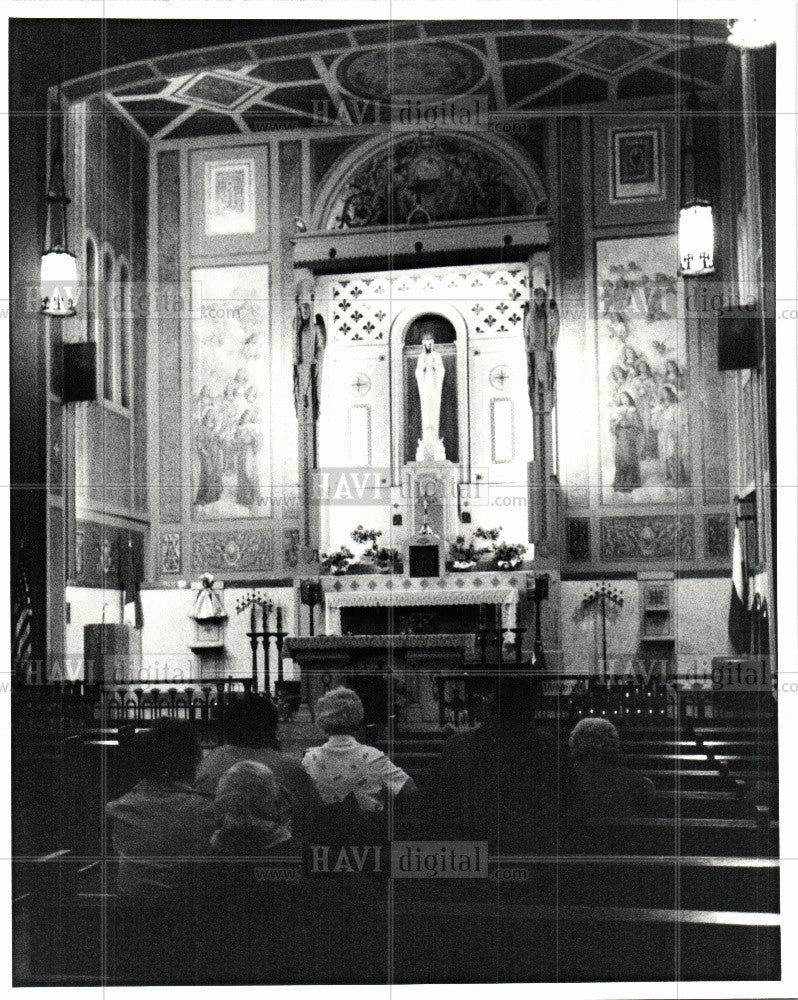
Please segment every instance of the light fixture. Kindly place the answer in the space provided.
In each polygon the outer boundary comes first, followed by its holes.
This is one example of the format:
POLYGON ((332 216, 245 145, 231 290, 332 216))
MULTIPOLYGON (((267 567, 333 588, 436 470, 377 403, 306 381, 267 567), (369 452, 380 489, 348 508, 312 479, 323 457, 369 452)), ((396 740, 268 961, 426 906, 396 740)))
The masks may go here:
POLYGON ((679 218, 679 270, 682 276, 700 276, 714 273, 714 221, 711 200, 702 192, 707 182, 701 157, 702 147, 698 131, 700 104, 695 91, 693 26, 690 22, 690 93, 685 105, 686 116, 682 132, 681 167, 681 206, 679 218))
POLYGON ((66 194, 64 176, 64 161, 62 141, 62 120, 60 84, 57 99, 56 127, 51 156, 48 185, 45 236, 41 267, 41 313, 60 318, 76 315, 75 298, 77 291, 77 258, 68 250, 67 208, 71 200, 66 194))
POLYGON ((728 21, 728 28, 729 32, 728 43, 734 47, 742 49, 752 49, 763 48, 776 43, 778 27, 775 17, 769 16, 763 18, 751 17, 740 18, 728 21))

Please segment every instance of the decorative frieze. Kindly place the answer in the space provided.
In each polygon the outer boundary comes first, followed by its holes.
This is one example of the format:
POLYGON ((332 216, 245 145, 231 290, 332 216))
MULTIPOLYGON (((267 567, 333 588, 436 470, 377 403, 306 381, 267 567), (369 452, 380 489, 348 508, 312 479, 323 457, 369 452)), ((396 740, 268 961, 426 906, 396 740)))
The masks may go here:
POLYGON ((570 518, 567 523, 567 544, 568 560, 573 561, 588 561, 590 557, 590 518, 570 518))
POLYGON ((693 515, 664 515, 634 516, 602 517, 600 523, 600 556, 603 561, 619 561, 658 558, 695 559, 695 528, 693 515))
POLYGON ((191 565, 194 573, 236 571, 267 571, 273 569, 273 541, 271 529, 258 529, 258 530, 223 532, 200 532, 193 534, 191 544, 191 565))
MULTIPOLYGON (((180 318, 178 312, 172 312, 158 319, 159 425, 158 442, 161 522, 178 522, 181 517, 181 494, 180 487, 182 472, 180 437, 181 418, 180 411, 181 390, 180 379, 180 318)), ((179 239, 180 233, 180 188, 179 151, 167 151, 159 154, 157 207, 158 219, 158 277, 162 288, 176 288, 180 278, 179 239)))
POLYGON ((708 558, 728 559, 730 555, 730 534, 729 515, 725 513, 706 515, 705 522, 706 554, 708 558))
POLYGON ((178 530, 173 532, 162 532, 160 536, 160 570, 162 574, 176 574, 180 572, 181 568, 181 534, 178 530))

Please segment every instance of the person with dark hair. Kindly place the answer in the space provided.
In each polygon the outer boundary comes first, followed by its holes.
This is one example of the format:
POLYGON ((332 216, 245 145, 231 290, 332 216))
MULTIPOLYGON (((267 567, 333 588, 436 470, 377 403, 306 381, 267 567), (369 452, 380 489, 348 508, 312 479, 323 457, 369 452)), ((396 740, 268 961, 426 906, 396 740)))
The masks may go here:
POLYGON ((208 797, 200 794, 190 786, 201 753, 194 729, 189 722, 175 719, 158 719, 146 730, 135 734, 132 739, 132 752, 136 771, 140 779, 130 792, 107 804, 106 812, 112 823, 112 844, 118 856, 117 889, 122 896, 138 901, 157 901, 187 887, 190 877, 188 869, 189 859, 209 855, 210 839, 214 831, 213 801, 208 797))
POLYGON ((272 772, 278 784, 285 790, 292 802, 294 836, 301 840, 307 838, 320 805, 319 799, 312 782, 300 764, 281 754, 276 744, 277 710, 269 698, 249 696, 232 702, 228 707, 225 719, 226 743, 208 752, 200 765, 195 780, 195 790, 211 796, 215 795, 221 777, 235 764, 242 761, 253 761, 267 766, 272 772))
POLYGON ((564 842, 572 811, 577 803, 574 779, 567 757, 561 759, 557 742, 533 726, 536 697, 530 682, 524 678, 510 676, 499 679, 486 706, 487 720, 475 729, 453 734, 446 742, 437 763, 436 779, 437 813, 435 836, 457 839, 487 841, 490 853, 555 853, 564 842))

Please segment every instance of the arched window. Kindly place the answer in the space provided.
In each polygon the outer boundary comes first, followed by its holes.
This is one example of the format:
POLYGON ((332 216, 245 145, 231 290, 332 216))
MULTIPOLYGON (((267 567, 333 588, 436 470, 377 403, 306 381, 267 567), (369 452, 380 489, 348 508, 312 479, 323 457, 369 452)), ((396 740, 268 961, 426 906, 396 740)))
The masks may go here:
POLYGON ((103 275, 101 295, 100 321, 102 325, 103 375, 103 398, 111 402, 114 398, 114 328, 112 283, 113 279, 113 259, 111 253, 106 251, 103 260, 103 275))
POLYGON ((439 416, 439 434, 444 446, 446 459, 453 462, 459 462, 458 402, 456 332, 451 322, 443 316, 429 313, 416 317, 406 331, 403 353, 405 412, 404 461, 409 462, 415 461, 422 436, 421 405, 416 373, 420 356, 425 350, 424 341, 430 339, 434 342, 433 349, 440 357, 443 364, 443 376, 439 416))
POLYGON ((130 408, 130 349, 131 345, 130 326, 131 322, 130 303, 130 284, 129 271, 127 265, 123 263, 120 269, 120 281, 119 296, 121 311, 118 318, 120 400, 122 407, 130 408))

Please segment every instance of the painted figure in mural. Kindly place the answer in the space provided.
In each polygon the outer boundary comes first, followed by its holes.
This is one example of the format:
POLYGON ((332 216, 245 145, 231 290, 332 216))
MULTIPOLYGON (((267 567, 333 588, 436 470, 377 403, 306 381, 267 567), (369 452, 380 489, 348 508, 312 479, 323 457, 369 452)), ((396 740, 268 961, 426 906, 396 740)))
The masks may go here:
POLYGON ((628 383, 627 374, 624 368, 619 364, 614 364, 610 370, 611 385, 611 389, 613 396, 613 403, 615 406, 620 405, 620 399, 621 395, 624 391, 628 391, 628 383))
POLYGON ((611 422, 611 429, 615 439, 615 476, 613 485, 616 492, 629 492, 641 486, 640 463, 640 446, 643 429, 641 419, 630 391, 621 391, 611 422))
POLYGON ((439 435, 439 424, 442 386, 445 375, 443 360, 440 354, 434 350, 434 339, 426 336, 422 342, 422 351, 418 359, 415 374, 420 401, 422 437, 419 441, 416 457, 416 461, 437 461, 446 459, 444 444, 439 435))
POLYGON ((229 474, 233 473, 235 466, 235 450, 234 439, 236 427, 240 416, 241 410, 238 387, 236 381, 229 381, 225 387, 220 405, 221 413, 221 425, 219 429, 219 436, 221 444, 223 469, 224 473, 229 474))
POLYGON ((195 405, 194 409, 195 415, 195 420, 199 425, 208 409, 214 407, 214 399, 212 394, 208 385, 203 385, 200 390, 195 400, 195 405))
POLYGON ((246 507, 254 507, 260 497, 260 489, 258 467, 258 456, 262 443, 259 424, 254 413, 247 408, 239 418, 234 437, 236 456, 236 468, 237 478, 236 501, 246 507))
POLYGON ((664 383, 671 385, 675 390, 678 398, 686 387, 685 383, 686 379, 678 364, 674 359, 669 359, 666 364, 664 383))
POLYGON ((625 371, 628 379, 632 379, 636 376, 636 371, 639 355, 633 344, 626 343, 623 348, 621 364, 625 371))
POLYGON ((689 468, 688 438, 687 429, 681 413, 676 388, 667 382, 660 388, 659 403, 652 416, 652 423, 658 434, 659 457, 664 467, 664 477, 667 484, 673 486, 688 485, 690 481, 689 468))
POLYGON ((198 488, 195 503, 204 505, 216 502, 221 498, 223 485, 222 480, 222 450, 218 432, 218 420, 215 408, 208 407, 197 427, 196 441, 200 464, 198 488))
POLYGON ((645 357, 640 356, 636 364, 636 373, 631 382, 631 389, 642 424, 642 433, 641 460, 652 459, 657 459, 659 455, 657 431, 652 427, 652 413, 657 401, 657 392, 656 383, 649 364, 645 357))

